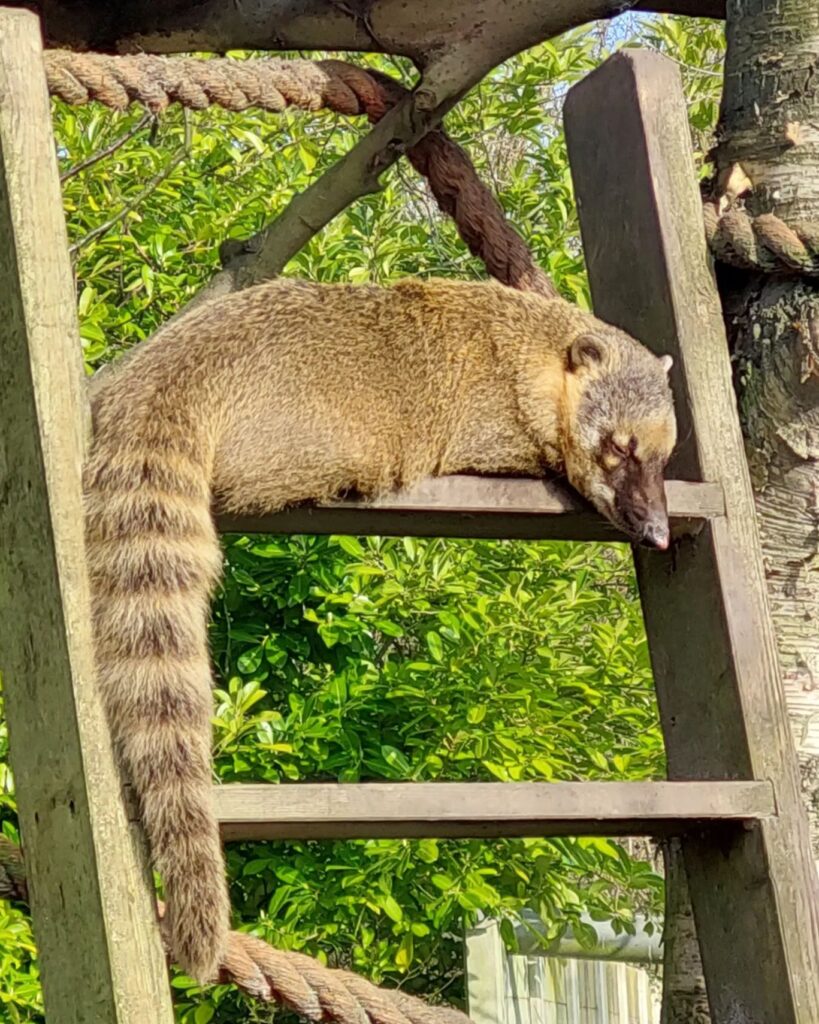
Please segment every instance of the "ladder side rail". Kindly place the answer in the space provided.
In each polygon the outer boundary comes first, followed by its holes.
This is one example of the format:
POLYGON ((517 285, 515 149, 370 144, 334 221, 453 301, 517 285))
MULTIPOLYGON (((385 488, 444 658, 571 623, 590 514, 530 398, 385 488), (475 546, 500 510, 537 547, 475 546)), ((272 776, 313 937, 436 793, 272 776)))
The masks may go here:
POLYGON ((21 826, 48 1024, 172 1024, 170 989, 156 919, 153 892, 137 832, 128 826, 107 728, 94 686, 89 594, 84 555, 81 468, 87 410, 83 390, 75 301, 43 63, 39 21, 32 12, 0 7, 0 291, 4 321, 0 338, 0 657, 21 826))
POLYGON ((773 783, 778 815, 749 827, 725 825, 717 836, 684 836, 683 847, 714 1023, 744 1020, 768 1024, 812 1024, 819 1019, 819 907, 817 884, 770 616, 751 487, 744 452, 719 301, 708 261, 684 98, 677 66, 656 54, 625 49, 572 89, 565 107, 566 129, 596 313, 676 359, 673 373, 681 444, 669 474, 723 484, 727 515, 706 525, 697 536, 681 539, 668 553, 634 552, 672 779, 768 779, 773 783))

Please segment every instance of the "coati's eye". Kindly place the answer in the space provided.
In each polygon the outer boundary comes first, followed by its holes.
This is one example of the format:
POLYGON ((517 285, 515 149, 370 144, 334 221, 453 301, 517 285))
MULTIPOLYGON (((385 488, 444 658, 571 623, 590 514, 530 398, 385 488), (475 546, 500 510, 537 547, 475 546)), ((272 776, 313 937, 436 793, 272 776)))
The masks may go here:
POLYGON ((610 445, 611 453, 619 459, 623 460, 635 454, 637 446, 637 438, 632 435, 626 444, 622 444, 622 440, 618 441, 613 436, 610 440, 610 445))

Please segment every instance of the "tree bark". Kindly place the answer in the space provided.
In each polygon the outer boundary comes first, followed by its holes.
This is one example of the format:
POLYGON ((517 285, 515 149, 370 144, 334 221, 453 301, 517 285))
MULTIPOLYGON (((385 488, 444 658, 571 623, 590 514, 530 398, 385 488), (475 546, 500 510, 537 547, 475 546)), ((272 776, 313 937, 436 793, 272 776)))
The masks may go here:
POLYGON ((666 890, 663 951, 663 994, 661 1024, 710 1024, 711 1019, 705 985, 699 947, 679 839, 672 839, 663 845, 666 890))
MULTIPOLYGON (((815 851, 819 857, 819 440, 819 287, 807 280, 723 271, 720 275, 729 336, 735 356, 739 406, 753 478, 771 605, 815 851)), ((788 223, 819 223, 819 5, 813 0, 728 0, 725 83, 716 160, 718 174, 739 163, 753 185, 745 203, 753 214, 772 212, 788 223)))
MULTIPOLYGON (((280 50, 353 50, 402 54, 423 63, 444 49, 470 41, 476 50, 491 56, 490 66, 520 50, 589 20, 613 17, 632 5, 622 0, 451 0, 443 7, 438 0, 260 0, 229 4, 221 0, 132 0, 117 5, 106 0, 6 0, 12 6, 29 6, 42 16, 46 45, 111 52, 144 52, 223 51, 241 49, 280 50)), ((725 0, 639 0, 636 9, 717 17, 724 17, 725 0)))

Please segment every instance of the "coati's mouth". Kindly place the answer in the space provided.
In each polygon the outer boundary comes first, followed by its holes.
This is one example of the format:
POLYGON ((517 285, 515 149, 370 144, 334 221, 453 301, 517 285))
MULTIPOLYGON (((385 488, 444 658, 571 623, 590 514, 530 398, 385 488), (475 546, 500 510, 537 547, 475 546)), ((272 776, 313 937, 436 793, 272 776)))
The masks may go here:
POLYGON ((620 493, 615 493, 612 500, 601 499, 599 495, 594 503, 600 512, 616 527, 627 535, 633 543, 659 550, 667 550, 670 543, 670 527, 665 502, 664 493, 656 504, 647 505, 644 500, 632 501, 620 493))
POLYGON ((658 550, 667 550, 670 543, 670 529, 667 517, 663 519, 657 518, 638 524, 629 523, 610 513, 606 509, 604 513, 611 523, 628 536, 631 541, 642 546, 658 550))
POLYGON ((644 524, 642 530, 641 534, 638 539, 638 543, 659 550, 667 550, 670 543, 670 530, 667 516, 664 522, 656 521, 651 521, 644 524))

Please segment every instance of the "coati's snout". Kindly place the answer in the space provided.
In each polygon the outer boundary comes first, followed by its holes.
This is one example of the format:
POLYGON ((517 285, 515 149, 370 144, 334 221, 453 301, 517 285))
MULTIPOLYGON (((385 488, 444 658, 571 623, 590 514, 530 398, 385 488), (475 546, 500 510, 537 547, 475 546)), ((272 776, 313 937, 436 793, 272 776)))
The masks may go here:
POLYGON ((566 462, 569 481, 582 494, 607 518, 635 542, 663 550, 669 546, 670 532, 663 480, 664 462, 655 456, 649 456, 645 462, 640 461, 638 437, 633 434, 626 436, 614 435, 603 443, 594 462, 590 463, 578 457, 577 452, 568 456, 566 462))
POLYGON ((663 479, 663 465, 642 464, 633 459, 623 459, 609 476, 613 493, 613 513, 608 516, 635 540, 648 546, 664 550, 669 546, 670 534, 663 479))
POLYGON ((568 481, 604 515, 635 542, 663 550, 669 546, 670 534, 663 475, 676 439, 676 425, 667 374, 671 367, 670 356, 658 358, 612 327, 607 333, 582 336, 574 341, 567 354, 567 374, 564 455, 568 481))

